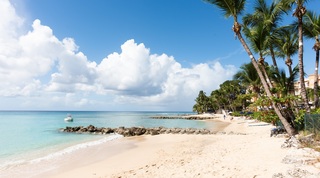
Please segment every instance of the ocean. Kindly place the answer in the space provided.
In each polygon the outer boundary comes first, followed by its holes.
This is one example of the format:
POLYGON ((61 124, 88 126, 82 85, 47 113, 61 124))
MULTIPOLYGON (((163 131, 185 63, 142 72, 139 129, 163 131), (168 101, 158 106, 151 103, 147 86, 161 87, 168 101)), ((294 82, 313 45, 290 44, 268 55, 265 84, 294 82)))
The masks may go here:
POLYGON ((191 112, 121 112, 99 111, 0 111, 0 172, 4 170, 8 171, 21 165, 30 164, 63 156, 73 151, 108 142, 111 142, 116 139, 122 139, 122 135, 113 134, 105 135, 64 133, 59 130, 68 126, 84 126, 93 125, 97 127, 118 127, 122 126, 126 127, 141 126, 148 128, 161 126, 171 128, 177 127, 182 128, 206 128, 213 127, 202 121, 175 119, 151 119, 150 116, 167 115, 174 115, 195 114, 191 112), (64 119, 70 113, 75 120, 72 122, 65 122, 64 119))

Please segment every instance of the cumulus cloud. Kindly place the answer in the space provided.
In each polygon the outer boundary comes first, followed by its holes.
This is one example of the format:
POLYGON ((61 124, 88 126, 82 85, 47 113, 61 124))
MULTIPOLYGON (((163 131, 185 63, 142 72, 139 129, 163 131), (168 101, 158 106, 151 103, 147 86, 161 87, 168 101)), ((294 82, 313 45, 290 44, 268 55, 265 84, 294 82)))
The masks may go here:
POLYGON ((162 84, 166 81, 168 77, 173 71, 181 69, 180 65, 171 57, 164 54, 159 56, 150 54, 150 50, 145 47, 144 44, 136 44, 133 40, 129 40, 121 46, 121 54, 115 53, 110 55, 101 62, 98 66, 98 75, 99 73, 98 83, 102 85, 104 89, 115 90, 124 95, 143 96, 153 95, 158 94, 163 92, 162 84))
POLYGON ((42 109, 58 109, 62 107, 69 109, 79 108, 86 109, 93 108, 102 109, 112 105, 113 109, 123 105, 122 110, 130 110, 130 106, 135 109, 146 110, 158 109, 167 110, 181 109, 189 110, 200 89, 209 92, 219 87, 220 83, 232 77, 236 70, 234 66, 222 66, 220 62, 202 63, 186 68, 176 61, 173 56, 153 54, 143 43, 138 44, 132 38, 121 45, 121 51, 112 53, 100 61, 90 61, 79 49, 74 39, 67 37, 61 40, 54 35, 52 28, 42 24, 39 19, 34 20, 29 31, 21 32, 22 26, 30 24, 24 24, 24 20, 16 14, 15 10, 8 0, 0 1, 0 15, 7 18, 0 18, 0 79, 2 83, 0 87, 0 97, 8 99, 10 96, 10 103, 24 101, 21 107, 42 109), (38 104, 45 101, 45 104, 38 104))

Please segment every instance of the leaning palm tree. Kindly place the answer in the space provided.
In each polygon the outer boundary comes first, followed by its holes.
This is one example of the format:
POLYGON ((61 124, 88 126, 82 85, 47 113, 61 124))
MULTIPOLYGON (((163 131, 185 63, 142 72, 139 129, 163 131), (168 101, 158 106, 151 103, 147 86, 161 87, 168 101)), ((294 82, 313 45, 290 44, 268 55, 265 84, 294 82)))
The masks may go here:
POLYGON ((272 84, 266 71, 266 69, 264 57, 266 53, 268 44, 268 40, 267 40, 269 32, 268 31, 265 27, 263 23, 258 23, 257 25, 251 28, 249 28, 246 26, 245 25, 243 31, 249 42, 249 43, 254 52, 259 54, 258 64, 262 67, 261 68, 262 72, 270 88, 273 88, 272 84))
POLYGON ((320 105, 319 101, 318 86, 318 75, 319 57, 320 43, 319 39, 320 33, 320 16, 318 15, 314 12, 308 12, 303 16, 304 28, 304 36, 310 39, 315 39, 315 43, 313 47, 313 48, 316 52, 315 67, 314 79, 315 77, 314 84, 314 103, 315 107, 319 107, 320 105))
MULTIPOLYGON (((207 2, 211 4, 215 5, 221 9, 226 17, 233 17, 234 21, 233 30, 235 34, 238 38, 251 59, 251 61, 257 72, 267 95, 270 99, 272 98, 272 94, 268 85, 261 71, 257 62, 247 44, 242 36, 241 31, 241 27, 242 27, 238 21, 238 15, 239 15, 243 12, 245 3, 247 1, 243 0, 204 0, 207 2)), ((280 119, 289 135, 293 135, 297 132, 295 130, 285 117, 290 117, 289 115, 284 112, 283 111, 281 105, 277 104, 274 102, 272 102, 272 106, 274 109, 279 118, 280 119)))

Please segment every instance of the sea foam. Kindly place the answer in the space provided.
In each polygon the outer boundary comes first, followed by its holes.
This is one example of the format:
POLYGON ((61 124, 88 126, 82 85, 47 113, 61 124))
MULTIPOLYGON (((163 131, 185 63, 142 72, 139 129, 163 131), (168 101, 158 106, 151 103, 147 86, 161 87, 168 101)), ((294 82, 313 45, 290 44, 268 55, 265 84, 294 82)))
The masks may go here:
POLYGON ((11 161, 7 161, 0 165, 0 170, 5 170, 21 166, 27 164, 34 164, 38 163, 42 161, 46 161, 58 158, 67 154, 69 154, 77 150, 83 149, 94 146, 98 145, 114 140, 124 137, 122 135, 116 134, 110 134, 108 136, 98 140, 82 143, 68 147, 56 152, 48 154, 45 156, 33 159, 29 161, 25 160, 19 160, 11 161))
POLYGON ((49 154, 49 155, 39 158, 34 159, 29 162, 31 163, 37 163, 44 160, 48 160, 56 158, 63 155, 68 154, 80 149, 87 148, 89 147, 98 145, 104 143, 120 138, 124 137, 123 136, 118 134, 110 134, 109 136, 102 139, 101 139, 94 141, 87 142, 79 144, 72 146, 69 147, 57 152, 49 154))

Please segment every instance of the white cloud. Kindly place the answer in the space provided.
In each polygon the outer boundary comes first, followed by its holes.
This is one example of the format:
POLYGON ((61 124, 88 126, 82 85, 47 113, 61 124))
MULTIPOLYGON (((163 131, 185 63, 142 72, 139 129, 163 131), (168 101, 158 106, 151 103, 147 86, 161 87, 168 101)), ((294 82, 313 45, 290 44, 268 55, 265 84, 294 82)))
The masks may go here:
POLYGON ((11 103, 15 103, 14 107, 0 105, 3 109, 76 109, 119 110, 130 110, 134 109, 145 110, 191 110, 195 98, 200 90, 210 92, 218 87, 220 83, 232 77, 236 70, 233 66, 223 66, 217 60, 210 63, 201 63, 185 69, 171 56, 164 54, 159 55, 150 53, 150 49, 146 48, 143 43, 138 44, 132 39, 125 42, 121 47, 121 52, 110 54, 100 62, 91 61, 80 51, 73 38, 66 38, 59 40, 54 34, 51 28, 41 24, 41 20, 35 19, 29 32, 21 33, 22 28, 24 20, 16 14, 15 10, 8 0, 0 1, 0 16, 5 18, 0 18, 0 79, 2 84, 0 88, 0 97, 11 103))
POLYGON ((163 92, 162 85, 167 79, 170 74, 175 70, 180 70, 180 65, 173 58, 168 56, 164 54, 159 56, 157 55, 151 55, 149 49, 145 48, 144 44, 136 44, 133 40, 129 40, 121 46, 122 51, 120 54, 114 53, 110 55, 101 62, 98 66, 98 81, 105 89, 110 90, 115 90, 124 95, 141 96, 145 96, 158 94, 163 92))

